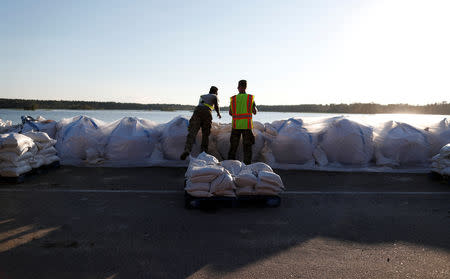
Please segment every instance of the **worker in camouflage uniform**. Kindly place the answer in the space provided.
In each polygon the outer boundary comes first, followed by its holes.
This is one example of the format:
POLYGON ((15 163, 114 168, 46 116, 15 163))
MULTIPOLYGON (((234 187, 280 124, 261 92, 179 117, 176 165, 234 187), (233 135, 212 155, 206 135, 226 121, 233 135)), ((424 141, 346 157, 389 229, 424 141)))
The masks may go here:
POLYGON ((195 109, 193 114, 189 122, 188 131, 184 152, 181 154, 180 159, 184 161, 190 153, 196 137, 200 127, 202 131, 202 135, 201 150, 203 152, 208 152, 208 146, 212 120, 212 111, 215 109, 220 120, 221 116, 217 98, 218 92, 218 88, 213 85, 210 89, 209 94, 205 94, 200 97, 199 104, 195 109))
POLYGON ((255 142, 255 138, 252 132, 253 125, 252 114, 257 114, 257 109, 254 100, 254 96, 246 93, 247 84, 247 80, 239 80, 238 87, 239 94, 232 96, 230 102, 229 114, 232 116, 232 129, 230 139, 230 147, 228 155, 228 159, 232 160, 236 160, 236 154, 241 136, 241 134, 243 138, 244 164, 251 164, 252 154, 252 146, 255 142))

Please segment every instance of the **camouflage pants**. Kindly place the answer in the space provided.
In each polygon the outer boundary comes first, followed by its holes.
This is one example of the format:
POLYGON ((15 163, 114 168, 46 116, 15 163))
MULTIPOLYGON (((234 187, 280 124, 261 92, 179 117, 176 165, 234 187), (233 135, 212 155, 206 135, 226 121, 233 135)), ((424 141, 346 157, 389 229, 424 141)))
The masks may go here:
POLYGON ((230 138, 230 147, 228 155, 228 159, 231 160, 235 160, 236 158, 236 154, 239 144, 241 136, 242 134, 243 140, 243 146, 244 160, 243 160, 245 164, 251 164, 252 154, 252 146, 255 142, 255 138, 253 134, 251 129, 232 129, 231 135, 230 138))
POLYGON ((212 119, 212 115, 210 109, 205 107, 206 108, 196 108, 190 120, 189 119, 188 133, 184 150, 190 153, 192 151, 192 147, 195 142, 195 139, 201 127, 202 133, 201 151, 208 152, 209 137, 211 128, 212 119))

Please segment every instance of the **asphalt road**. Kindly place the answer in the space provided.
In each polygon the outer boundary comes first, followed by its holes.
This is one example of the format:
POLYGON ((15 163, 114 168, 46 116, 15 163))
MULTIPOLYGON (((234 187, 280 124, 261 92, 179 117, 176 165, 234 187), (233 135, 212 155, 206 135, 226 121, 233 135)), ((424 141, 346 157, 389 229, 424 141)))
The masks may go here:
POLYGON ((184 209, 182 188, 184 168, 138 168, 126 169, 66 167, 28 178, 24 184, 0 184, 0 278, 267 278, 450 278, 450 185, 429 179, 423 174, 391 174, 341 173, 302 171, 279 171, 287 187, 280 208, 225 208, 207 211, 184 209))

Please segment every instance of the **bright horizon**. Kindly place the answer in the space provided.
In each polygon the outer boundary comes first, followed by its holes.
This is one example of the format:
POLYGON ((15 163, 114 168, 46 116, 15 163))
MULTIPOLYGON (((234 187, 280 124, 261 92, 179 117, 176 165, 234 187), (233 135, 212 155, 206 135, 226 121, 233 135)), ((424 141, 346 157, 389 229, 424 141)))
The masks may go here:
POLYGON ((207 93, 211 85, 218 86, 221 106, 227 106, 230 96, 237 93, 236 87, 239 79, 248 79, 248 92, 255 95, 256 104, 269 105, 350 103, 404 103, 420 105, 450 100, 450 39, 448 35, 450 2, 445 0, 417 1, 398 0, 388 1, 274 1, 243 1, 233 4, 216 1, 137 1, 130 5, 123 1, 8 1, 1 1, 0 50, 0 98, 11 98, 53 100, 108 101, 134 103, 167 103, 195 105, 200 94, 207 93))

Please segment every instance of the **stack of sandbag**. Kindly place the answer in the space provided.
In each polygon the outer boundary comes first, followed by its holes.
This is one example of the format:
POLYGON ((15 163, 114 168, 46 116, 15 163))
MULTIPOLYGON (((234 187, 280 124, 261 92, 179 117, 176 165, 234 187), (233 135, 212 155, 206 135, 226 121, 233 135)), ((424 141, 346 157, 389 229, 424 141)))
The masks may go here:
MULTIPOLYGON (((326 155, 326 159, 321 159, 321 160, 339 164, 350 165, 367 165, 371 160, 373 156, 374 145, 373 142, 373 132, 371 128, 345 118, 337 117, 328 120, 325 127, 318 135, 318 142, 320 149, 317 151, 323 151, 326 155)), ((315 153, 316 161, 319 156, 315 153)))
POLYGON ((105 148, 105 158, 110 163, 132 165, 143 165, 149 160, 159 140, 160 133, 156 128, 156 124, 151 121, 134 117, 125 117, 106 126, 104 130, 108 137, 105 148))
POLYGON ((278 163, 299 164, 314 163, 313 152, 315 148, 315 144, 312 135, 303 126, 303 121, 300 119, 291 118, 287 120, 275 121, 270 124, 266 122, 264 135, 267 143, 268 149, 266 150, 271 152, 271 155, 266 154, 266 161, 269 163, 278 163))
POLYGON ((431 146, 428 139, 429 137, 428 132, 424 130, 420 130, 408 124, 392 121, 388 121, 377 131, 375 140, 376 146, 375 156, 377 165, 394 167, 397 166, 422 165, 428 165, 431 154, 431 146))
POLYGON ((446 176, 450 176, 450 143, 447 144, 441 148, 440 152, 432 158, 432 163, 431 168, 432 166, 432 171, 434 171, 442 175, 446 176))
POLYGON ((63 164, 76 165, 80 165, 84 163, 94 164, 102 161, 104 156, 104 149, 107 137, 103 129, 105 123, 99 120, 84 116, 78 116, 71 118, 63 119, 58 122, 56 138, 57 142, 55 146, 63 164))
POLYGON ((0 134, 0 176, 7 177, 17 177, 32 170, 32 167, 30 166, 30 162, 37 152, 37 148, 35 144, 32 139, 24 135, 17 133, 7 133, 5 134, 0 134))
POLYGON ((196 158, 191 157, 189 166, 185 176, 186 176, 186 184, 185 191, 192 196, 197 197, 204 197, 219 196, 234 197, 235 195, 234 191, 235 187, 231 173, 221 166, 216 158, 203 152, 196 158))
POLYGON ((282 192, 285 188, 281 179, 280 176, 273 172, 272 168, 266 164, 261 162, 260 162, 249 165, 243 166, 240 172, 235 178, 236 190, 236 194, 241 196, 246 195, 277 195, 282 192))
POLYGON ((60 160, 57 155, 57 151, 55 148, 56 140, 50 138, 48 134, 44 132, 36 132, 30 131, 23 134, 32 139, 36 146, 38 150, 34 157, 30 160, 30 164, 32 168, 40 168, 38 167, 49 165, 60 160))

